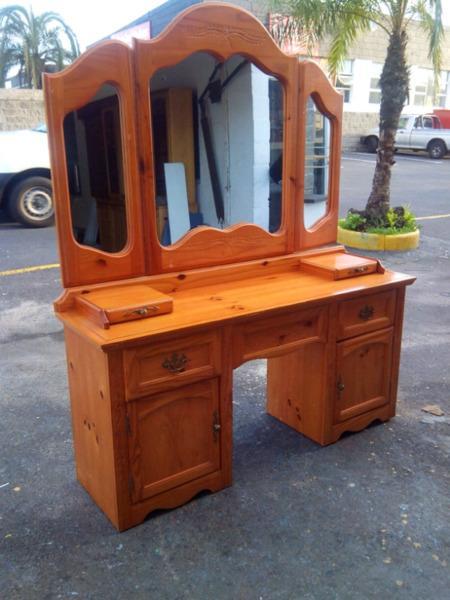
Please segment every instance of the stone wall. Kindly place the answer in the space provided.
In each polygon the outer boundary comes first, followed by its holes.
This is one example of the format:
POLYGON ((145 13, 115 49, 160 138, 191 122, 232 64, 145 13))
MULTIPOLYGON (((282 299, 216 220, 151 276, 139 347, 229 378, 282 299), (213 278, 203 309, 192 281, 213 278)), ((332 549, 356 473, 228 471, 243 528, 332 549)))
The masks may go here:
MULTIPOLYGON (((0 89, 0 131, 31 128, 45 121, 43 94, 41 90, 15 89, 0 89)), ((359 138, 372 128, 378 126, 378 113, 345 112, 343 120, 343 139, 342 146, 344 150, 360 150, 359 138)))
POLYGON ((361 150, 360 137, 366 135, 370 129, 378 126, 379 122, 379 113, 351 112, 344 112, 343 117, 343 124, 342 147, 343 151, 350 151, 361 150))
POLYGON ((40 123, 45 122, 45 117, 43 93, 41 90, 19 89, 8 89, 0 88, 0 130, 7 130, 26 129, 34 127, 40 123))
MULTIPOLYGON (((226 1, 247 10, 253 14, 261 21, 265 24, 267 22, 268 16, 270 9, 270 0, 228 0, 226 1)), ((207 1, 209 0, 202 0, 207 1)))
MULTIPOLYGON (((386 57, 388 40, 387 35, 380 27, 375 27, 368 31, 360 34, 350 48, 347 54, 347 59, 365 59, 380 63, 384 63, 386 57)), ((429 46, 428 37, 419 23, 412 21, 408 27, 408 34, 409 42, 407 48, 407 61, 409 65, 414 65, 426 68, 432 68, 432 63, 428 54, 429 46)), ((441 45, 442 49, 442 70, 450 70, 450 27, 445 27, 443 40, 441 45)), ((318 50, 319 56, 327 56, 330 46, 330 40, 324 40, 318 44, 318 50)))

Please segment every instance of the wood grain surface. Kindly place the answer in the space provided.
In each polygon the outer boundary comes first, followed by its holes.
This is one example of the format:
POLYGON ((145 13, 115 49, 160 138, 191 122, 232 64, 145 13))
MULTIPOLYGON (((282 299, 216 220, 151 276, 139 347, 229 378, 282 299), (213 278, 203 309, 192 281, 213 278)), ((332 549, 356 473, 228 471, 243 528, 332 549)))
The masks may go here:
POLYGON ((376 419, 385 421, 395 415, 405 289, 415 278, 386 269, 376 260, 347 254, 344 248, 335 244, 338 212, 342 99, 316 64, 283 55, 258 19, 242 9, 219 3, 206 3, 186 9, 159 37, 149 41, 136 40, 133 49, 114 41, 97 45, 62 73, 44 77, 58 232, 64 289, 54 308, 65 329, 77 477, 119 531, 141 523, 152 510, 182 505, 203 490, 216 491, 232 484, 233 369, 249 359, 268 358, 267 413, 322 445, 337 441, 344 431, 358 431, 376 419), (149 80, 158 69, 178 63, 195 52, 209 52, 222 61, 236 54, 244 55, 266 73, 276 75, 284 86, 283 211, 280 231, 273 235, 252 224, 238 224, 222 231, 200 226, 168 248, 158 242, 149 89, 149 80), (128 242, 123 251, 112 255, 73 241, 62 122, 66 114, 83 106, 105 81, 115 85, 119 94, 125 181, 128 242), (331 122, 331 160, 327 212, 310 230, 303 223, 306 106, 310 97, 331 122), (172 313, 115 323, 154 293, 170 296, 172 313), (104 317, 86 309, 91 297, 104 317), (114 314, 105 327, 108 310, 114 314))

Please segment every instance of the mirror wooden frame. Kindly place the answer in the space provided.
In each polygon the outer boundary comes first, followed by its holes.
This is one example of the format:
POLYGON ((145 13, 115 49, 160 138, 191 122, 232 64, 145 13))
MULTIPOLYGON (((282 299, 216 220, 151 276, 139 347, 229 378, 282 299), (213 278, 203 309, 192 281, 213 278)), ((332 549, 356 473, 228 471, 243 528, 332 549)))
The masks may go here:
MULTIPOLYGON (((329 179, 327 211, 311 228, 305 228, 303 207, 298 213, 300 219, 296 232, 295 250, 301 250, 329 243, 335 242, 338 222, 340 170, 340 162, 342 135, 342 124, 343 96, 333 88, 320 67, 311 61, 299 62, 299 87, 300 123, 305 124, 308 99, 312 98, 318 110, 329 119, 331 128, 329 179)), ((298 154, 297 172, 300 181, 304 181, 305 167, 306 128, 300 125, 298 143, 301 150, 298 154)), ((301 199, 302 207, 304 206, 304 195, 301 199)))
POLYGON ((296 251, 335 242, 338 213, 339 168, 343 98, 332 86, 319 66, 310 61, 299 61, 297 57, 286 55, 280 50, 260 21, 248 12, 226 4, 215 3, 197 5, 181 13, 162 34, 151 41, 135 40, 132 49, 120 42, 108 41, 95 46, 63 72, 45 76, 44 82, 52 156, 59 158, 51 165, 64 287, 71 287, 135 277, 245 261, 255 259, 286 255, 296 251), (245 56, 264 72, 278 78, 284 87, 284 128, 283 145, 282 216, 280 229, 275 233, 269 233, 257 225, 247 223, 234 225, 223 230, 202 226, 190 231, 172 246, 162 246, 158 239, 157 230, 149 81, 158 69, 175 65, 196 52, 207 52, 223 62, 235 54, 245 56), (73 237, 63 131, 64 116, 89 102, 104 82, 115 86, 119 96, 126 199, 127 229, 127 244, 121 252, 112 254, 77 243, 73 237), (305 122, 307 100, 312 95, 319 109, 330 119, 332 127, 329 201, 327 213, 309 230, 303 224, 304 188, 305 122))
POLYGON ((141 172, 141 183, 144 196, 151 199, 147 206, 147 234, 152 251, 152 259, 156 261, 156 270, 162 272, 248 260, 265 256, 286 254, 294 249, 294 233, 289 224, 294 219, 293 204, 288 201, 284 202, 281 226, 278 232, 271 234, 254 224, 237 224, 222 230, 205 227, 199 227, 187 233, 181 240, 169 247, 161 246, 157 237, 155 217, 156 212, 153 175, 154 171, 153 162, 149 85, 150 79, 161 68, 175 65, 196 52, 207 52, 222 62, 237 54, 249 59, 264 72, 278 78, 284 87, 284 131, 283 198, 293 198, 295 182, 295 134, 297 123, 297 94, 298 60, 282 53, 260 22, 250 14, 225 5, 217 4, 189 9, 176 18, 163 34, 154 40, 147 41, 135 40, 135 47, 137 95, 141 121, 139 140, 143 165, 141 172))
POLYGON ((55 201, 56 222, 61 259, 61 268, 64 288, 142 275, 146 272, 143 240, 136 138, 134 80, 131 48, 121 42, 107 41, 87 51, 72 65, 59 74, 45 74, 44 81, 50 149, 52 160, 52 183, 55 201), (64 133, 64 118, 70 113, 81 108, 91 101, 103 84, 110 84, 116 89, 119 101, 127 226, 127 243, 119 253, 110 253, 76 242, 73 235, 64 133))

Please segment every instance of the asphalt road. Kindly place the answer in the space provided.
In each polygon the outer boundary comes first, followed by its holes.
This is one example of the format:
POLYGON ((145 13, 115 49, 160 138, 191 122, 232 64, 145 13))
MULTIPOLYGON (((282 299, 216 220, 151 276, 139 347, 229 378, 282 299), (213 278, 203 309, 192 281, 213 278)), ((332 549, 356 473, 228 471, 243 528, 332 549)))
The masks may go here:
MULTIPOLYGON (((450 215, 450 157, 437 161, 431 160, 424 155, 410 155, 397 155, 397 162, 393 169, 391 201, 392 206, 408 204, 418 217, 437 217, 420 221, 423 235, 450 242, 450 216, 442 218, 438 215, 450 215)), ((58 259, 54 228, 40 229, 27 229, 6 220, 5 215, 0 215, 0 271, 36 265, 56 263, 58 259)), ((344 216, 349 208, 363 209, 370 191, 375 159, 374 155, 363 153, 348 153, 343 156, 341 171, 340 214, 344 216)))
MULTIPOLYGON (((60 290, 58 269, 3 275, 5 270, 57 262, 54 229, 31 230, 6 222, 0 223, 0 597, 10 600, 75 599, 86 600, 331 600, 448 600, 450 585, 450 368, 450 259, 449 218, 423 221, 421 248, 412 252, 375 254, 389 267, 418 277, 407 293, 397 416, 388 423, 344 436, 339 442, 324 449, 265 414, 265 361, 247 363, 235 372, 233 392, 234 416, 233 486, 216 494, 204 495, 178 509, 150 516, 143 524, 119 535, 75 480, 63 334, 50 306, 60 290), (438 418, 421 410, 426 404, 438 404, 445 414, 438 418)), ((394 174, 393 203, 402 203, 406 194, 418 215, 450 214, 449 184, 450 161, 435 162, 400 156, 394 174)), ((343 208, 363 206, 372 173, 371 156, 355 154, 344 157, 342 169, 343 208)))
MULTIPOLYGON (((391 206, 408 205, 419 218, 446 214, 450 215, 450 155, 442 160, 432 160, 423 154, 397 154, 395 164, 392 171, 391 192, 391 206)), ((349 208, 363 209, 370 193, 374 169, 375 155, 364 153, 348 153, 343 156, 341 171, 340 215, 344 217, 349 208)), ((421 220, 422 233, 426 236, 450 241, 450 216, 445 218, 421 220)))

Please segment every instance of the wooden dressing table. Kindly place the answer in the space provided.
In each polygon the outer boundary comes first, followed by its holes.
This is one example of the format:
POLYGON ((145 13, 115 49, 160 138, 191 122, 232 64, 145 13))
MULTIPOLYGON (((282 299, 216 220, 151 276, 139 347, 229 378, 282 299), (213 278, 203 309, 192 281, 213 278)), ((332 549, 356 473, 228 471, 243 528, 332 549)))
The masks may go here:
MULTIPOLYGON (((344 431, 359 431, 375 420, 389 420, 395 413, 405 288, 414 278, 386 270, 376 260, 352 256, 335 243, 337 226, 342 99, 316 64, 283 55, 255 17, 240 9, 216 3, 199 5, 184 12, 154 41, 135 41, 133 50, 118 42, 105 42, 91 49, 63 73, 44 77, 64 292, 54 305, 65 330, 77 477, 119 531, 140 523, 152 510, 179 506, 203 490, 217 491, 232 484, 232 369, 254 358, 268 358, 267 412, 322 445, 336 441, 344 431), (149 81, 156 74, 196 53, 206 52, 221 64, 237 54, 252 60, 247 81, 256 81, 254 67, 279 79, 284 89, 284 123, 281 228, 274 234, 252 223, 238 223, 222 229, 209 226, 197 227, 168 247, 159 242, 154 177, 154 150, 149 81), (75 161, 79 186, 71 184, 71 165, 67 159, 68 114, 78 128, 77 112, 94 98, 104 83, 116 88, 120 106, 119 145, 123 167, 116 188, 124 190, 124 206, 127 243, 113 252, 101 248, 104 221, 92 239, 92 220, 76 242, 74 235, 74 203, 91 201, 90 214, 97 198, 83 193, 85 168, 81 127, 76 135, 78 156, 75 161), (330 122, 330 165, 324 214, 311 226, 304 225, 305 161, 307 107, 310 98, 330 122)), ((110 175, 116 162, 108 152, 103 170, 110 175)), ((197 178, 206 178, 207 170, 197 167, 197 178)), ((188 183, 192 194, 192 158, 188 183)), ((205 198, 198 192, 200 207, 205 198)), ((168 80, 172 71, 163 71, 168 80)))

